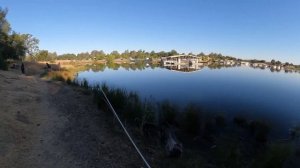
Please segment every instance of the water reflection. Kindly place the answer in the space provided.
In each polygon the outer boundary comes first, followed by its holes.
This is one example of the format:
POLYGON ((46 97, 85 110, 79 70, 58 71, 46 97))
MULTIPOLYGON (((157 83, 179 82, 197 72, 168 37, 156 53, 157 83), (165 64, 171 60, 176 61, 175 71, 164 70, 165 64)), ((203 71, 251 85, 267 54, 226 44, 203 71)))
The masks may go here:
POLYGON ((204 65, 202 64, 192 64, 190 65, 170 65, 164 66, 165 68, 173 71, 186 72, 191 72, 198 71, 204 68, 204 65))
POLYGON ((231 115, 238 114, 245 116, 252 116, 274 121, 276 125, 285 129, 287 125, 292 125, 300 122, 299 104, 300 96, 300 79, 299 72, 292 71, 287 71, 267 67, 238 64, 222 64, 216 63, 182 66, 171 66, 163 67, 158 64, 153 64, 145 62, 141 62, 138 64, 116 64, 88 65, 86 71, 78 72, 77 80, 87 79, 90 84, 94 84, 106 82, 109 86, 123 88, 129 91, 135 91, 141 96, 146 98, 150 96, 158 101, 169 100, 180 106, 184 106, 190 103, 194 103, 200 106, 203 110, 231 115), (194 72, 192 73, 181 73, 182 72, 194 72), (173 73, 177 70, 179 73, 173 73))
POLYGON ((165 65, 159 64, 154 64, 150 62, 140 61, 141 62, 127 63, 119 64, 115 63, 99 64, 94 64, 86 65, 85 69, 90 70, 94 72, 102 72, 107 68, 113 70, 120 70, 118 69, 123 68, 126 70, 144 70, 147 68, 155 69, 156 68, 164 68, 172 71, 185 72, 191 72, 198 71, 204 68, 215 69, 229 68, 238 67, 247 67, 255 69, 268 70, 275 73, 279 72, 290 73, 300 73, 300 71, 299 70, 295 70, 285 69, 284 67, 270 66, 269 66, 265 64, 246 64, 234 62, 229 63, 221 62, 202 63, 192 64, 169 64, 165 65))

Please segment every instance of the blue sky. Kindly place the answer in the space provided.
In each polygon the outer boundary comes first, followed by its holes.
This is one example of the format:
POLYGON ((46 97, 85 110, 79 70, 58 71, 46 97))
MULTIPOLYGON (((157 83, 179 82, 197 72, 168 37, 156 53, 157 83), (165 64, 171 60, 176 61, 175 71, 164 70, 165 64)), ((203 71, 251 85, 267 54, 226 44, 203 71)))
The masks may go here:
POLYGON ((107 52, 114 50, 123 51, 127 49, 132 50, 142 49, 148 51, 155 50, 155 51, 175 49, 180 52, 215 52, 242 58, 270 59, 274 58, 284 61, 289 61, 300 64, 300 0, 294 0, 25 0, 1 0, 0 6, 9 8, 8 19, 16 32, 29 33, 40 39, 40 48, 61 53, 75 53, 101 49, 107 52))

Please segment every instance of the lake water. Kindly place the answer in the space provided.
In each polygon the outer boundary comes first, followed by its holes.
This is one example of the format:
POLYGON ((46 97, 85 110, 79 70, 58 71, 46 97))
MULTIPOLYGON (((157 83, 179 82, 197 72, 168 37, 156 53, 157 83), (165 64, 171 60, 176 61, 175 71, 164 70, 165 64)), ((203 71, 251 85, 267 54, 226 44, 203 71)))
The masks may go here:
POLYGON ((192 72, 184 72, 172 71, 168 69, 159 67, 157 68, 145 68, 141 70, 133 70, 122 68, 115 70, 106 68, 102 71, 96 72, 89 70, 78 73, 78 79, 81 80, 84 78, 88 80, 89 84, 93 84, 105 82, 110 86, 124 88, 131 91, 135 91, 143 97, 153 97, 156 101, 169 100, 178 105, 183 106, 189 103, 193 103, 198 105, 205 111, 217 113, 221 113, 227 116, 244 116, 262 119, 272 123, 272 126, 279 131, 285 131, 290 127, 300 123, 300 73, 271 72, 269 69, 264 70, 251 68, 251 67, 242 66, 236 67, 216 69, 210 69, 206 67, 200 70, 192 72))

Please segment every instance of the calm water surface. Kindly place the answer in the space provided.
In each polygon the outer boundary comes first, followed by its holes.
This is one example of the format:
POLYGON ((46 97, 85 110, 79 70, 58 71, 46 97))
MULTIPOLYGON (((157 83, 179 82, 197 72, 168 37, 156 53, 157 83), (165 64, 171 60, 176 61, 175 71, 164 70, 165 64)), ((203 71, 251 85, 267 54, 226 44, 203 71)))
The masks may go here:
POLYGON ((203 110, 211 112, 220 113, 229 116, 244 116, 263 119, 272 123, 273 127, 279 127, 278 131, 286 130, 290 127, 300 123, 300 73, 271 72, 268 70, 255 69, 248 67, 233 67, 229 68, 215 69, 204 68, 198 71, 190 72, 183 72, 173 71, 163 68, 146 68, 142 70, 128 70, 121 68, 114 70, 106 68, 101 72, 94 72, 90 70, 78 73, 78 79, 82 80, 83 78, 87 79, 90 84, 95 84, 105 82, 110 86, 124 88, 128 90, 138 92, 141 96, 148 97, 152 96, 155 100, 159 101, 167 99, 176 104, 183 106, 189 103, 193 103, 199 105, 203 110))

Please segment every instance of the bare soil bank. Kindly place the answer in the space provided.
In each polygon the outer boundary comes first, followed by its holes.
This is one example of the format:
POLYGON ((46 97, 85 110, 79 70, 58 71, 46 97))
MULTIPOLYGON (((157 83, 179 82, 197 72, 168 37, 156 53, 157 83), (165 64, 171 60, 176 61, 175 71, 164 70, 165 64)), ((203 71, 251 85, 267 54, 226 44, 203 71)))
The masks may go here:
MULTIPOLYGON (((30 168, 34 167, 41 168, 55 168, 98 167, 142 167, 143 164, 127 138, 115 125, 110 119, 105 112, 100 111, 93 102, 92 96, 79 88, 71 87, 59 82, 54 82, 43 80, 38 77, 39 73, 33 73, 43 71, 29 70, 28 68, 33 67, 28 64, 27 71, 32 76, 28 76, 20 74, 19 70, 0 71, 0 167, 6 168, 15 167, 30 168)), ((34 67, 38 69, 42 67, 34 67)))

